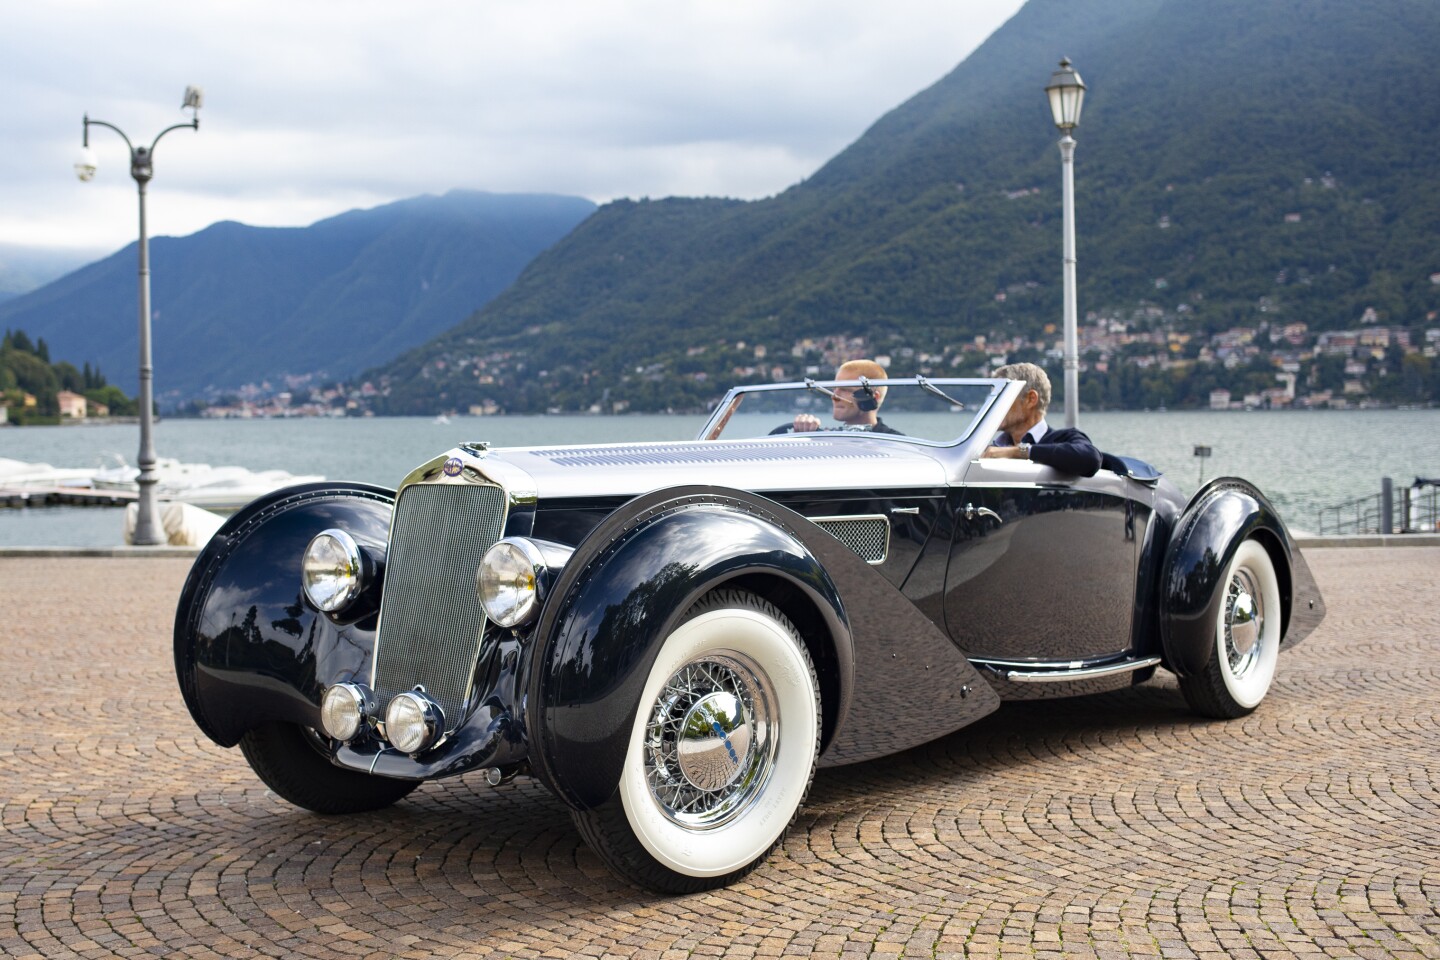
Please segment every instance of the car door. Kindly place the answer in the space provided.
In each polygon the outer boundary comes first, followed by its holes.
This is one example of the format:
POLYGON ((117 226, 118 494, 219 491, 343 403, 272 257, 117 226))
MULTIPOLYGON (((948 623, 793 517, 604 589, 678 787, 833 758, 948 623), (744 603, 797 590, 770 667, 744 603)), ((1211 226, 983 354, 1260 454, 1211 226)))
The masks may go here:
POLYGON ((1112 659, 1130 651, 1137 556, 1137 534, 1148 518, 1144 505, 1131 497, 1128 480, 1104 469, 1092 478, 1073 477, 1029 461, 981 458, 968 464, 961 484, 952 490, 951 501, 956 520, 946 576, 944 607, 947 630, 971 659, 1028 663, 1075 663, 1112 659))
POLYGON ((802 514, 857 551, 876 571, 915 603, 942 631, 946 628, 943 619, 943 584, 948 548, 952 535, 947 492, 943 487, 877 491, 772 495, 777 501, 802 514))

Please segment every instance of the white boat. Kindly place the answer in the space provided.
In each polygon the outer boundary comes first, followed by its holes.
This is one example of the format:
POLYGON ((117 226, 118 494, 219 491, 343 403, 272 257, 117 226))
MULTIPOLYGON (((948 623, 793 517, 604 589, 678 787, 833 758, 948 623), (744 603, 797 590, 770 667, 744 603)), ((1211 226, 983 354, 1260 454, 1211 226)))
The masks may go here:
POLYGON ((278 470, 258 472, 229 473, 230 468, 219 468, 210 477, 200 477, 183 485, 157 485, 159 499, 177 501, 213 511, 232 512, 254 500, 273 491, 298 484, 323 480, 323 475, 294 475, 278 470))
MULTIPOLYGON (((156 467, 157 479, 156 494, 159 499, 186 503, 214 511, 233 511, 259 497, 279 489, 298 484, 324 480, 323 475, 295 475, 283 470, 254 471, 238 466, 213 466, 201 463, 185 463, 169 458, 159 458, 156 467)), ((137 490, 138 468, 123 464, 94 471, 93 484, 98 489, 137 490)))
POLYGON ((96 472, 94 468, 86 469, 57 468, 47 463, 31 463, 0 457, 0 488, 36 488, 89 487, 96 472))

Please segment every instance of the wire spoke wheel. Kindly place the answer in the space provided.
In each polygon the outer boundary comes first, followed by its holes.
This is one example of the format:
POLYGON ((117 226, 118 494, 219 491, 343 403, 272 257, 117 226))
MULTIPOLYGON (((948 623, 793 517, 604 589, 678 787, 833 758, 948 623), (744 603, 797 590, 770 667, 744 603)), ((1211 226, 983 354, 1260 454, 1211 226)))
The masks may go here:
POLYGON ((756 868, 780 842, 806 796, 815 769, 821 730, 819 685, 804 641, 780 609, 750 593, 719 589, 701 600, 661 644, 640 697, 617 793, 602 806, 572 814, 583 836, 612 869, 639 884, 661 892, 680 893, 721 887, 756 868))
POLYGON ((1181 689, 1192 709, 1204 716, 1227 720, 1251 713, 1267 694, 1274 677, 1281 638, 1282 615, 1278 580, 1272 559, 1263 545, 1253 539, 1242 542, 1224 575, 1213 630, 1214 642, 1209 659, 1203 671, 1180 679, 1181 689))
POLYGON ((1222 623, 1222 643, 1231 674, 1237 678, 1244 678, 1262 661, 1263 647, 1261 643, 1264 621, 1264 603, 1254 572, 1244 567, 1235 570, 1227 586, 1224 617, 1222 623))
POLYGON ((705 829, 721 826, 737 816, 762 791, 772 772, 780 731, 774 691, 761 669, 750 659, 730 650, 689 662, 668 679, 652 708, 645 741, 645 773, 653 798, 668 819, 686 828, 705 829))

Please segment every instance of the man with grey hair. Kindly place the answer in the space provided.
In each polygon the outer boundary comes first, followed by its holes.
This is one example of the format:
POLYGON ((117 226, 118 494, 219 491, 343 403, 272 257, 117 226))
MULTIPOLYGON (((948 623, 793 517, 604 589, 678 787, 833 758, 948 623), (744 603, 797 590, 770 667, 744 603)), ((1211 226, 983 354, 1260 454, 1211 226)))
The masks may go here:
POLYGON ((1087 477, 1094 475, 1101 468, 1102 456, 1086 435, 1076 428, 1051 429, 1044 419, 1051 396, 1051 380, 1042 368, 1032 363, 1017 363, 999 367, 992 376, 999 378, 1023 381, 1026 386, 1007 414, 992 444, 981 455, 986 458, 1028 459, 1068 474, 1087 477))

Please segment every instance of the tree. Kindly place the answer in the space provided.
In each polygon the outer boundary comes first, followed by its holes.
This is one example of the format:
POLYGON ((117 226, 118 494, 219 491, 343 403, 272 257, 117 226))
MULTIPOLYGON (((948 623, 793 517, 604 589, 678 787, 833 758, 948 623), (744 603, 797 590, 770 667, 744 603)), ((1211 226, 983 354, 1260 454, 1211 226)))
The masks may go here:
POLYGON ((1405 402, 1422 402, 1428 399, 1434 399, 1436 395, 1431 392, 1432 368, 1438 365, 1430 358, 1418 353, 1413 353, 1403 356, 1400 378, 1400 399, 1405 402))
POLYGON ((0 343, 0 389, 9 401, 11 423, 54 421, 59 415, 58 392, 65 390, 86 395, 88 399, 104 404, 116 415, 133 415, 137 408, 118 388, 107 386, 99 370, 86 363, 83 370, 78 370, 70 362, 49 363, 49 347, 43 339, 33 343, 22 330, 6 331, 0 343), (35 406, 27 408, 24 401, 27 394, 35 397, 35 406))
POLYGON ((113 385, 107 385, 85 391, 85 395, 88 401, 105 405, 108 409, 111 416, 135 416, 138 412, 138 406, 135 400, 126 396, 119 388, 113 385))
POLYGON ((61 389, 77 393, 83 393, 87 386, 84 378, 80 371, 67 362, 63 361, 53 365, 53 369, 60 381, 61 389))
POLYGON ((1315 375, 1316 385, 1319 389, 1337 391, 1343 389, 1345 361, 1343 357, 1327 355, 1317 359, 1315 363, 1315 375))
POLYGON ((43 399, 47 395, 52 397, 60 388, 60 382, 53 369, 41 361, 33 352, 9 351, 6 360, 7 368, 13 373, 17 388, 43 399))

